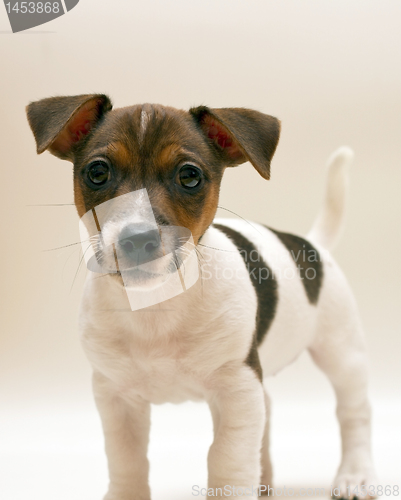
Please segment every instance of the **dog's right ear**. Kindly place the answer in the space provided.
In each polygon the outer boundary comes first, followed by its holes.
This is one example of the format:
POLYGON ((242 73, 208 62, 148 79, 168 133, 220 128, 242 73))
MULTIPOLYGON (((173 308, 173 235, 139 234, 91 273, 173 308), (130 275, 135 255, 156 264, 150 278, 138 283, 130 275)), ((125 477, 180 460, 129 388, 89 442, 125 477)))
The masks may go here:
POLYGON ((36 141, 38 155, 47 150, 57 157, 72 161, 75 146, 95 128, 104 114, 112 109, 111 101, 106 95, 100 94, 54 97, 30 103, 26 108, 28 120, 36 141))
POLYGON ((280 121, 274 117, 254 110, 241 108, 229 108, 211 109, 204 106, 200 106, 196 108, 191 108, 190 112, 200 126, 210 145, 215 149, 226 166, 232 167, 249 161, 263 178, 270 179, 270 163, 278 143, 280 132, 280 121))

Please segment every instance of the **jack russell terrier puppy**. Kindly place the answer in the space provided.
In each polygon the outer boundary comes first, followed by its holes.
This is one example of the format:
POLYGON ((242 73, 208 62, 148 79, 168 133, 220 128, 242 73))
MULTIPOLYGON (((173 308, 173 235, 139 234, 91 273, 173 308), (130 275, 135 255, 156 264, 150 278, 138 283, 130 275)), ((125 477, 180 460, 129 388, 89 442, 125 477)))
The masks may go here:
POLYGON ((272 483, 272 468, 269 456, 269 401, 262 379, 283 369, 306 349, 334 386, 342 444, 342 459, 332 488, 337 498, 375 497, 369 486, 376 484, 370 441, 370 408, 367 396, 367 364, 365 344, 355 301, 347 281, 328 251, 336 241, 342 221, 347 171, 353 153, 345 147, 334 154, 330 163, 325 204, 307 239, 242 220, 213 220, 218 206, 220 184, 225 169, 249 161, 264 179, 270 178, 270 163, 279 140, 280 120, 253 110, 238 108, 211 109, 203 106, 185 111, 159 105, 143 104, 113 110, 108 96, 98 94, 43 99, 28 106, 27 113, 39 154, 47 150, 58 157, 74 163, 74 193, 77 212, 87 228, 98 274, 90 273, 85 286, 80 317, 83 347, 93 367, 94 395, 103 425, 110 480, 105 500, 150 500, 148 450, 151 404, 205 399, 210 407, 214 426, 214 440, 208 455, 208 495, 223 496, 227 484, 258 496, 251 488, 261 484, 260 494, 272 483), (134 307, 128 296, 130 289, 138 299, 151 296, 178 271, 183 288, 181 292, 134 307), (184 280, 186 258, 196 253, 196 278, 186 287, 184 280), (113 202, 133 194, 130 207, 113 202), (96 235, 88 222, 88 213, 96 225, 96 235))

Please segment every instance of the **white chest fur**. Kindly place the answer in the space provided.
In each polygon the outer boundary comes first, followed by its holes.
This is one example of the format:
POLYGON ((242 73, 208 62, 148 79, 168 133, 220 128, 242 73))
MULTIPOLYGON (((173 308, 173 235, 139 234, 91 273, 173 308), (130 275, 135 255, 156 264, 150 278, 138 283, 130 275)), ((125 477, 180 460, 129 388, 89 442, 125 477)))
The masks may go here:
MULTIPOLYGON (((257 298, 244 263, 234 244, 218 230, 210 228, 202 240, 201 250, 203 257, 201 280, 186 292, 160 304, 136 311, 131 311, 125 291, 117 282, 108 277, 87 280, 82 306, 81 323, 83 346, 95 370, 100 371, 121 391, 126 395, 131 391, 154 403, 173 402, 204 398, 208 390, 213 384, 213 372, 228 363, 245 361, 249 352, 255 329, 257 298)), ((265 375, 276 373, 300 354, 314 336, 321 306, 309 304, 302 283, 296 274, 285 272, 297 268, 288 251, 273 233, 260 226, 251 227, 242 221, 230 221, 229 225, 242 233, 257 246, 259 251, 274 273, 278 288, 278 300, 274 319, 259 349, 260 360, 265 375)))
MULTIPOLYGON (((127 398, 131 391, 154 403, 173 402, 177 403, 189 399, 203 399, 213 383, 213 372, 223 365, 236 360, 242 363, 250 347, 254 330, 257 303, 254 288, 248 279, 235 285, 232 281, 209 279, 201 280, 186 292, 174 298, 146 309, 131 311, 124 289, 109 277, 95 279, 89 279, 86 284, 80 317, 83 347, 94 369, 105 375, 127 398)), ((235 268, 236 262, 229 262, 228 266, 235 268)))

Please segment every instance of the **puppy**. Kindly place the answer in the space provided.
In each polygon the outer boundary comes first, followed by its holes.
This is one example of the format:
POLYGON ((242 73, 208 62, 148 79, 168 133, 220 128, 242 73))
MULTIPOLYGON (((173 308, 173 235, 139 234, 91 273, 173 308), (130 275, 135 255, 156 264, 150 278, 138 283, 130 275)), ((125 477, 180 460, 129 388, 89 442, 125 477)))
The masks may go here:
POLYGON ((214 440, 208 455, 208 495, 223 496, 228 487, 240 488, 253 498, 272 484, 272 468, 269 456, 269 402, 262 379, 279 371, 308 349, 314 361, 325 372, 335 389, 342 444, 342 459, 333 486, 336 496, 349 498, 375 495, 367 486, 377 484, 370 449, 370 409, 367 397, 367 365, 364 340, 355 301, 343 275, 327 250, 336 240, 341 225, 347 166, 352 154, 344 148, 332 158, 325 205, 307 239, 241 220, 214 221, 224 169, 249 161, 264 179, 270 178, 270 163, 279 140, 280 123, 276 118, 249 109, 210 109, 203 106, 184 111, 158 105, 139 105, 113 110, 109 98, 103 94, 48 98, 28 105, 27 112, 39 154, 47 150, 58 157, 73 162, 75 204, 80 218, 92 213, 99 234, 95 238, 88 228, 99 274, 90 273, 85 286, 80 317, 83 347, 93 367, 94 395, 103 425, 110 480, 105 500, 150 500, 147 451, 150 421, 150 405, 189 400, 207 400, 214 422, 214 440), (129 289, 150 298, 155 290, 185 268, 186 256, 192 255, 196 251, 198 279, 166 300, 135 309, 129 301, 129 289), (136 197, 131 209, 103 210, 101 225, 96 215, 102 206, 131 194, 136 197), (162 236, 172 227, 189 232, 183 240, 174 233, 166 252, 162 236), (179 260, 176 255, 182 241, 193 243, 179 260))

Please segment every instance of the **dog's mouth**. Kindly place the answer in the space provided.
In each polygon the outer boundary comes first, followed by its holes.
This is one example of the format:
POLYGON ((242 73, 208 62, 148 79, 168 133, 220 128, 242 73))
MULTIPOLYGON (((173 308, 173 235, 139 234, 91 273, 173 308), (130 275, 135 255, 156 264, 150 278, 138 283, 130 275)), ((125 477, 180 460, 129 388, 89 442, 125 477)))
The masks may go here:
POLYGON ((114 273, 107 273, 112 279, 116 279, 124 287, 133 288, 147 288, 153 284, 162 280, 166 276, 158 273, 152 273, 137 269, 134 268, 129 270, 124 271, 124 275, 120 272, 114 273))
POLYGON ((161 233, 163 243, 149 252, 134 252, 129 255, 115 244, 105 246, 100 237, 96 243, 96 250, 92 256, 87 262, 88 269, 97 272, 115 277, 127 287, 135 289, 150 289, 167 282, 181 267, 185 268, 185 263, 194 245, 189 242, 190 232, 184 228, 175 228, 170 226, 162 228, 161 233))
POLYGON ((111 272, 107 274, 119 276, 129 277, 132 282, 143 283, 154 279, 167 278, 171 274, 177 271, 177 265, 172 257, 170 263, 163 267, 158 269, 153 265, 147 264, 146 269, 144 265, 125 268, 124 270, 119 270, 116 272, 111 272))
POLYGON ((199 275, 199 263, 193 238, 190 229, 179 226, 174 226, 164 220, 156 219, 145 189, 142 189, 113 199, 99 205, 86 213, 80 220, 80 232, 83 254, 88 270, 115 280, 126 289, 132 310, 140 309, 169 299, 185 291, 197 282, 199 275))

